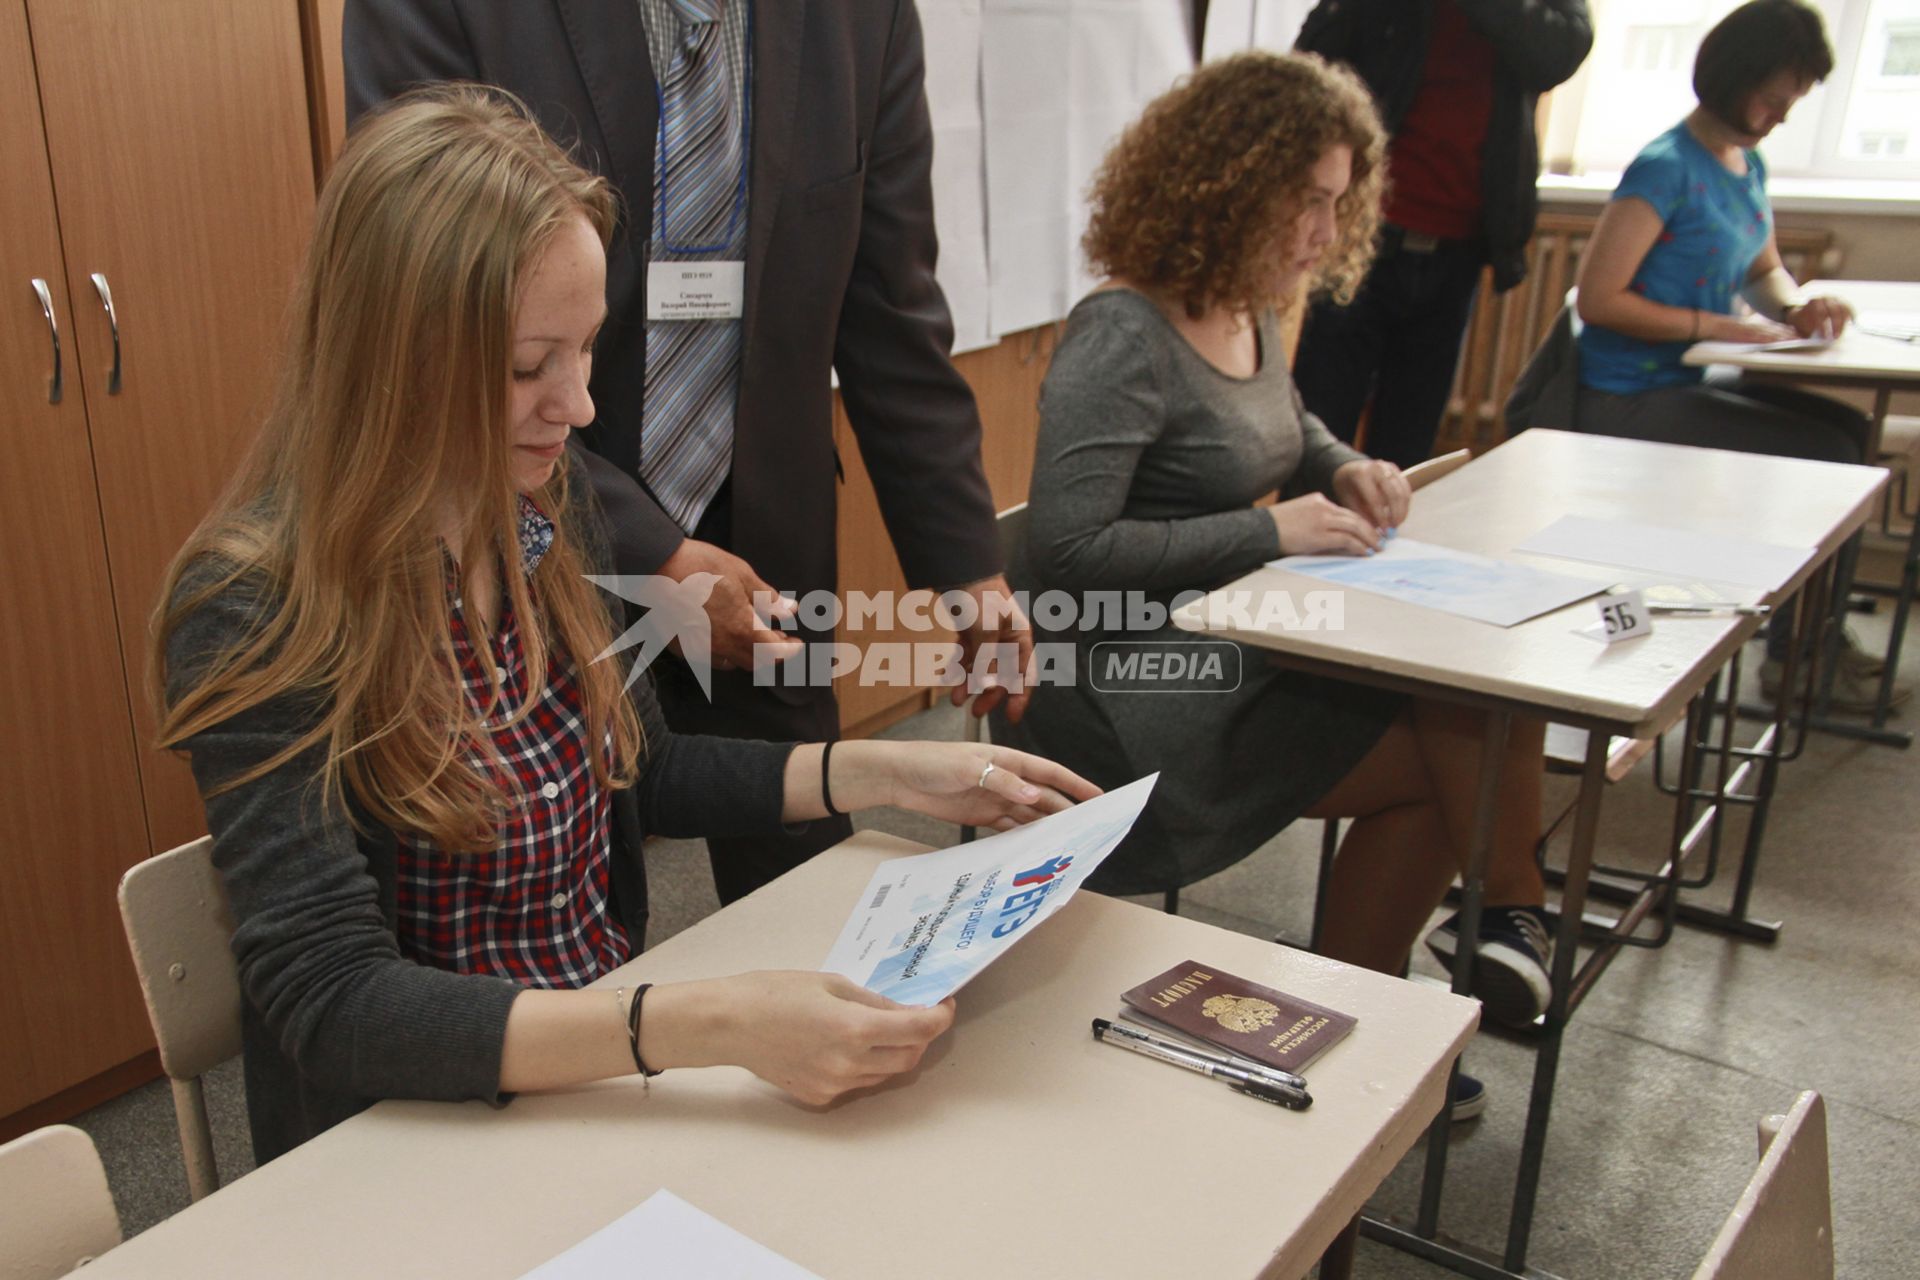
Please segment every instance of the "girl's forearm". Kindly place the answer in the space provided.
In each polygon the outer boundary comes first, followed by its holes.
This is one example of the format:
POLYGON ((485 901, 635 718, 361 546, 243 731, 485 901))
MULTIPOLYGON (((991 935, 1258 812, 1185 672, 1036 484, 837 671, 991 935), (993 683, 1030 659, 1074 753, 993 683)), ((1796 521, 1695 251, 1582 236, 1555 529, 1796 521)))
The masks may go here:
POLYGON ((789 755, 784 778, 783 822, 807 821, 826 816, 825 793, 830 790, 834 809, 843 814, 891 803, 893 772, 888 764, 888 744, 874 741, 842 741, 834 744, 828 764, 832 775, 823 782, 822 763, 824 744, 802 744, 789 755))

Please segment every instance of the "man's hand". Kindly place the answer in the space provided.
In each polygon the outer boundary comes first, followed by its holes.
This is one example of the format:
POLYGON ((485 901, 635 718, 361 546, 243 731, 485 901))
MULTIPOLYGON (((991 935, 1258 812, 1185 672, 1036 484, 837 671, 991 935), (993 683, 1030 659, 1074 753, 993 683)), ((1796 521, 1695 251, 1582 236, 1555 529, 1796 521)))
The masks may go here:
MULTIPOLYGON (((975 696, 971 712, 977 717, 986 715, 1004 702, 1009 721, 1018 724, 1028 704, 1035 675, 1033 637, 1028 619, 1019 607, 1003 574, 942 593, 939 602, 949 625, 955 630, 960 644, 962 665, 971 673, 981 653, 993 654, 997 646, 1010 645, 1016 649, 1021 676, 1018 691, 1011 691, 987 673, 988 684, 975 696), (969 597, 971 605, 954 597, 969 597)), ((968 695, 968 683, 954 685, 950 699, 955 706, 963 703, 968 695)))
POLYGON ((772 621, 793 616, 796 606, 760 578, 746 561, 715 545, 689 538, 658 568, 661 575, 679 581, 702 571, 719 577, 704 605, 712 630, 712 661, 715 668, 751 670, 758 659, 761 663, 793 657, 802 651, 802 640, 771 628, 772 621), (759 599, 778 601, 765 617, 754 610, 756 592, 759 599))

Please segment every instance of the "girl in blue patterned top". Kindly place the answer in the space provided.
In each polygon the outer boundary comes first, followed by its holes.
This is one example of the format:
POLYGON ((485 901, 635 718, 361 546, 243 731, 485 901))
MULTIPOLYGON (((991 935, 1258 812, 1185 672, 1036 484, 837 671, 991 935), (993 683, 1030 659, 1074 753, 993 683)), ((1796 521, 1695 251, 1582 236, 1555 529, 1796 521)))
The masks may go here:
MULTIPOLYGON (((1869 423, 1851 407, 1805 391, 1713 376, 1681 362, 1690 344, 1705 340, 1753 343, 1840 333, 1853 313, 1838 297, 1805 297, 1782 263, 1766 191, 1766 166, 1756 147, 1834 66, 1819 12, 1800 0, 1752 0, 1729 14, 1705 36, 1695 60, 1694 87, 1700 103, 1686 118, 1645 146, 1624 174, 1590 241, 1578 278, 1580 392, 1574 420, 1579 430, 1645 440, 1843 463, 1863 462, 1869 423), (1753 314, 1734 314, 1735 295, 1745 298, 1753 314)), ((1871 709, 1878 661, 1848 646, 1836 682, 1836 708, 1871 709)), ((1775 625, 1761 679, 1769 695, 1776 693, 1790 625, 1775 625)))

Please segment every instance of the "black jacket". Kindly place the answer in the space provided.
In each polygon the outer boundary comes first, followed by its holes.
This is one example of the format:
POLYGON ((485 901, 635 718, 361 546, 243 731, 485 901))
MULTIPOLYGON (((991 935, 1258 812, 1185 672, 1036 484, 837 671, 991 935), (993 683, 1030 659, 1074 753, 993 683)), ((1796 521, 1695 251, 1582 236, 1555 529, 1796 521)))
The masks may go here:
MULTIPOLYGON (((1592 46, 1592 30, 1586 0, 1455 0, 1474 27, 1494 44, 1497 69, 1492 116, 1483 148, 1483 229, 1497 290, 1508 290, 1525 278, 1525 249, 1538 213, 1535 189, 1539 163, 1534 118, 1538 95, 1565 81, 1577 70, 1592 46)), ((1306 19, 1295 47, 1349 65, 1370 87, 1390 133, 1397 133, 1416 96, 1427 56, 1432 20, 1432 0, 1322 0, 1306 19)))

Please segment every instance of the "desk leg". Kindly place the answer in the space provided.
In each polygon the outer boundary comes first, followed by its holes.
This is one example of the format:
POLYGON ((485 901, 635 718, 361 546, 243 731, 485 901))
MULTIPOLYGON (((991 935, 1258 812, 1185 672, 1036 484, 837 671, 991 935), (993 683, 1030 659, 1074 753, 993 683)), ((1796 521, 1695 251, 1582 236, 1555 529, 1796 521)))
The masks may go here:
POLYGON ((1356 1215, 1325 1250, 1318 1265, 1315 1280, 1350 1280, 1361 1223, 1360 1215, 1356 1215))
MULTIPOLYGON (((1483 885, 1497 806, 1500 768, 1511 728, 1511 712, 1489 710, 1483 736, 1482 755, 1468 868, 1463 878, 1459 933, 1451 988, 1456 994, 1469 995, 1483 901, 1483 885)), ((1430 1239, 1436 1234, 1451 1127, 1451 1099, 1459 1065, 1457 1057, 1449 1073, 1447 1093, 1428 1135, 1426 1163, 1416 1227, 1417 1234, 1430 1239)), ((1601 743, 1603 760, 1606 734, 1595 735, 1601 743)))
POLYGON ((1553 995, 1544 1018, 1544 1032, 1539 1045, 1503 1264, 1509 1272, 1520 1273, 1525 1265, 1563 1034, 1568 1020, 1578 946, 1594 852, 1609 743, 1608 734, 1596 732, 1589 735, 1561 901, 1552 970, 1553 995))
MULTIPOLYGON (((1916 586, 1920 581, 1920 519, 1915 519, 1910 532, 1891 624, 1891 631, 1872 724, 1875 730, 1885 731, 1892 693, 1910 610, 1915 598, 1916 586)), ((1905 735, 1905 740, 1911 742, 1911 735, 1905 735)))
MULTIPOLYGON (((1860 537, 1858 533, 1841 550, 1839 579, 1835 593, 1834 628, 1828 643, 1822 646, 1814 713, 1808 724, 1823 731, 1905 749, 1913 744, 1912 732, 1887 729, 1891 696, 1908 617, 1920 575, 1920 520, 1915 521, 1909 535, 1905 559, 1896 592, 1890 639, 1870 726, 1835 721, 1830 714, 1830 698, 1837 654, 1843 644, 1843 628, 1852 587, 1860 537)), ((1885 419, 1890 405, 1891 387, 1877 388, 1871 419, 1869 449, 1866 461, 1871 466, 1877 457, 1885 419)))
MULTIPOLYGON (((1845 646, 1845 629, 1849 614, 1849 598, 1857 567, 1860 539, 1857 534, 1844 543, 1837 555, 1836 579, 1829 604, 1831 615, 1830 625, 1817 636, 1813 651, 1815 692, 1812 714, 1815 721, 1831 720, 1831 689, 1837 674, 1839 656, 1845 646)), ((1802 607, 1810 609, 1821 602, 1803 593, 1802 607)), ((1789 690, 1783 687, 1781 701, 1786 702, 1789 690)))

